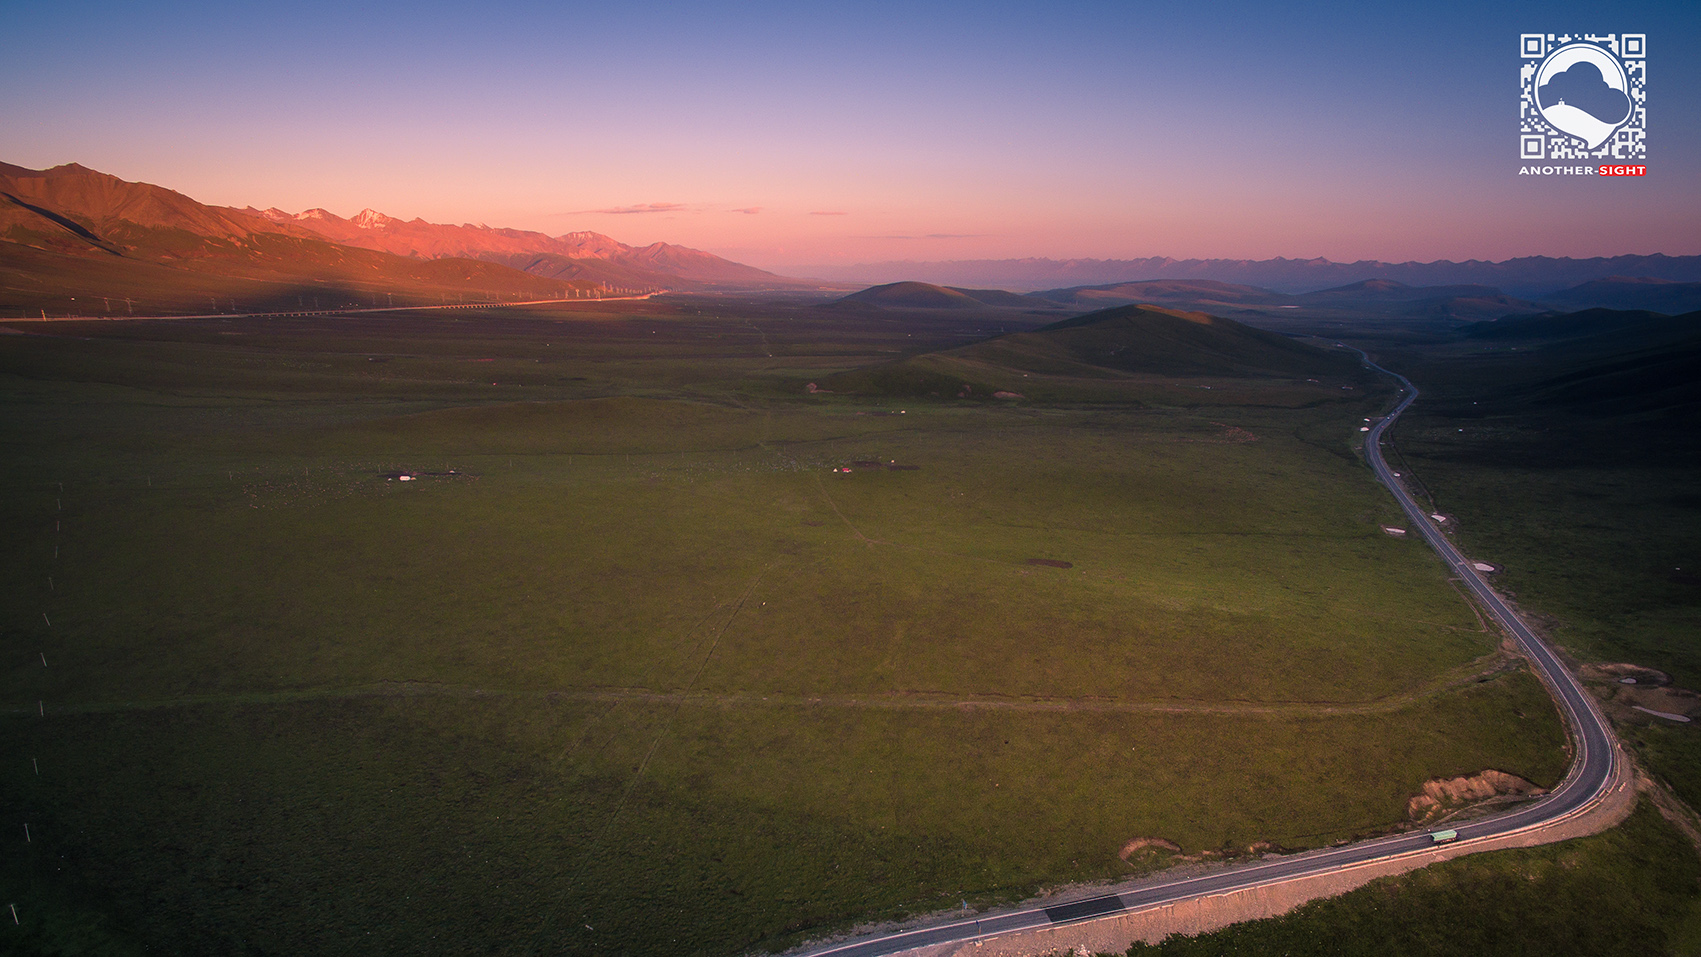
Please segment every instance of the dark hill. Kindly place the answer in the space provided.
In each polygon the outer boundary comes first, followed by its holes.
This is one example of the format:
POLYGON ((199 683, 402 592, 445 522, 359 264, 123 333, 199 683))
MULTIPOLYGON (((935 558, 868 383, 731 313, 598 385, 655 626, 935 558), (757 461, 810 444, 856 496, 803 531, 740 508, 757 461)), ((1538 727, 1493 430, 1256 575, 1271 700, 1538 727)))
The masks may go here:
POLYGON ((1131 305, 1107 309, 1058 322, 1035 331, 1004 336, 966 349, 997 350, 1013 359, 1023 354, 1059 358, 1118 371, 1172 375, 1252 376, 1309 376, 1350 374, 1359 366, 1356 358, 1344 353, 1329 352, 1275 333, 1260 330, 1229 319, 1147 305, 1131 305))
MULTIPOLYGON (((1636 349, 1603 358, 1529 385, 1516 392, 1516 397, 1542 408, 1567 410, 1588 416, 1627 415, 1657 413, 1680 419, 1683 432, 1666 436, 1669 441, 1681 434, 1693 441, 1695 414, 1701 407, 1701 332, 1692 331, 1689 335, 1649 348, 1636 349)), ((1689 317, 1692 329, 1701 328, 1701 313, 1689 317)))
POLYGON ((1028 376, 1100 381, 1141 374, 1177 377, 1268 378, 1357 377, 1361 367, 1355 354, 1325 350, 1223 318, 1147 305, 1113 307, 1062 321, 1031 331, 1009 334, 941 352, 926 354, 828 377, 828 387, 835 391, 901 396, 942 396, 985 397, 1000 389, 1019 389, 1028 376))
POLYGON ((1447 296, 1399 303, 1395 315, 1402 317, 1471 322, 1481 322, 1511 316, 1535 314, 1543 311, 1543 307, 1535 303, 1502 294, 1447 296))
POLYGON ((1481 403, 1471 414, 1492 415, 1538 413, 1545 416, 1577 417, 1611 425, 1622 432, 1614 441, 1640 441, 1647 445, 1679 444, 1693 448, 1696 416, 1701 410, 1701 311, 1672 317, 1650 312, 1595 309, 1569 314, 1551 314, 1503 319, 1474 327, 1471 337, 1489 343, 1515 345, 1516 351, 1498 349, 1482 358, 1482 374, 1498 385, 1483 391, 1481 403))
POLYGON ((1417 319, 1448 322, 1476 321, 1544 311, 1542 306, 1507 296, 1494 287, 1479 285, 1413 286, 1387 279, 1373 279, 1295 296, 1253 286, 1202 280, 1156 280, 1051 290, 1033 295, 1068 305, 1097 308, 1120 304, 1151 303, 1191 311, 1283 322, 1320 316, 1348 321, 1371 319, 1417 319))
POLYGON ((1589 309, 1577 312, 1512 316, 1474 326, 1467 333, 1473 338, 1488 340, 1507 340, 1539 345, 1547 345, 1580 340, 1598 340, 1610 349, 1649 346, 1665 340, 1680 339, 1701 327, 1701 313, 1673 316, 1642 310, 1589 309))
POLYGON ((1152 303, 1175 305, 1190 305, 1210 303, 1240 305, 1274 305, 1290 302, 1290 297, 1258 287, 1205 280, 1151 280, 1046 290, 1032 295, 1060 303, 1101 308, 1117 304, 1152 303))
POLYGON ((1429 286, 1414 286, 1387 279, 1373 279, 1295 296, 1296 301, 1307 304, 1377 301, 1382 302, 1413 302, 1425 300, 1466 299, 1479 299, 1505 296, 1500 289, 1491 286, 1472 284, 1429 286))
POLYGON ((1546 301, 1566 309, 1606 308, 1624 310, 1645 310, 1670 314, 1685 313, 1701 309, 1701 282, 1676 282, 1646 277, 1630 278, 1616 276, 1581 284, 1546 297, 1546 301))
POLYGON ((1032 308, 1048 304, 1026 296, 995 289, 970 289, 939 286, 921 282, 906 281, 871 287, 844 297, 837 303, 858 303, 886 308, 952 309, 1015 308, 1032 308))

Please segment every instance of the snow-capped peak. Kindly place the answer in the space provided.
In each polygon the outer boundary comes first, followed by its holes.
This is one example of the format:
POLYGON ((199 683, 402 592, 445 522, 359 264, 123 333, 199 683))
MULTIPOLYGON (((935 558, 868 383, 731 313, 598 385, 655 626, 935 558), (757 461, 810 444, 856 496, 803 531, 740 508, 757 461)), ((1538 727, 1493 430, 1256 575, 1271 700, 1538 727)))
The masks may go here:
POLYGON ((361 228, 369 229, 385 227, 397 220, 367 207, 350 220, 355 225, 361 228))

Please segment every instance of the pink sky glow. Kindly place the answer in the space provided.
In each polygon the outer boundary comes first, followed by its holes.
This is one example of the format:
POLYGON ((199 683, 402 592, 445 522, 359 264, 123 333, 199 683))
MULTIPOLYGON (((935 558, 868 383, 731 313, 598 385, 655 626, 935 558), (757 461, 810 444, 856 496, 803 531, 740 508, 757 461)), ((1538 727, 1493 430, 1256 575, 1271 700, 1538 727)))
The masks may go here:
POLYGON ((1259 4, 848 5, 624 7, 376 7, 307 3, 292 10, 188 3, 161 11, 110 3, 98 17, 48 3, 11 10, 1 67, 11 93, 0 106, 0 160, 36 168, 71 162, 179 190, 205 203, 355 214, 368 206, 395 217, 563 232, 593 229, 634 245, 666 240, 777 271, 890 259, 1219 257, 1419 260, 1701 252, 1701 61, 1676 51, 1701 48, 1701 14, 1680 5, 1649 5, 1634 17, 1650 38, 1649 175, 1631 179, 1518 176, 1516 36, 1532 28, 1529 10, 1492 4, 1357 8, 1351 16, 1299 17, 1259 4), (195 57, 136 56, 155 47, 197 50, 195 57))

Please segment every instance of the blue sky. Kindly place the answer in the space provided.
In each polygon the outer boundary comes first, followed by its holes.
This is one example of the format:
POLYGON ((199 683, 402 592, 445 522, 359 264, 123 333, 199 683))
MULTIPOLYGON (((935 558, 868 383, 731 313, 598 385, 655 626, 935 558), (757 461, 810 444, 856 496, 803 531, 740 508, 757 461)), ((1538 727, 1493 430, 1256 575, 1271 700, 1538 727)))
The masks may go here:
POLYGON ((773 268, 897 258, 1212 256, 1418 259, 1701 251, 1701 15, 1694 4, 1294 4, 1207 3, 885 4, 134 4, 10 3, 0 44, 0 160, 37 168, 71 161, 222 204, 360 211, 547 230, 596 229, 628 242, 677 241, 773 268), (1649 176, 1636 180, 1517 177, 1517 35, 1578 29, 1649 34, 1649 176))

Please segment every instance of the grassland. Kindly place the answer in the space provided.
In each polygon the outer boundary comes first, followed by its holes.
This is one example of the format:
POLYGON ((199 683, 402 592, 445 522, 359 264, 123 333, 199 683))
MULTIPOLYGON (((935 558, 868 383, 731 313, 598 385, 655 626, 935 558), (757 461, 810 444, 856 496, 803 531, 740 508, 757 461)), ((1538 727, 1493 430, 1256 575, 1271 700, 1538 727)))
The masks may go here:
POLYGON ((1701 947, 1701 898, 1695 890, 1701 867, 1686 839, 1644 804, 1625 824, 1607 834, 1554 846, 1460 859, 1374 884, 1338 898, 1315 902, 1281 918, 1244 924, 1195 938, 1173 937, 1156 946, 1134 945, 1125 957, 1210 957, 1233 954, 1329 955, 1336 957, 1398 953, 1412 957, 1563 954, 1590 957, 1696 953, 1701 947))
MULTIPOLYGON (((1408 477, 1447 515, 1468 554, 1505 565, 1496 583, 1580 662, 1626 662, 1668 671, 1679 685, 1695 688, 1701 677, 1701 596, 1687 577, 1698 537, 1692 377, 1666 372, 1693 360, 1694 343, 1681 322, 1631 314, 1521 320, 1506 331, 1479 326, 1472 335, 1406 326, 1357 340, 1418 383, 1424 398, 1404 416, 1390 443, 1408 477)), ((1130 957, 1235 954, 1693 954, 1701 952, 1701 898, 1696 847, 1645 802, 1629 822, 1609 834, 1548 848, 1463 859, 1376 884, 1340 898, 1314 903, 1290 915, 1129 950, 1130 957)), ((1612 708, 1639 763, 1693 806, 1701 802, 1701 738, 1692 727, 1612 708)))
MULTIPOLYGON (((1701 459, 1695 433, 1696 390, 1693 377, 1678 373, 1695 359, 1698 343, 1685 322, 1640 314, 1597 313, 1573 318, 1546 336, 1480 335, 1461 342, 1415 346, 1390 343, 1388 352, 1431 390, 1396 434, 1394 443, 1440 509, 1459 516, 1458 536, 1473 554, 1504 565, 1503 585, 1540 618, 1552 639, 1583 662, 1629 663, 1667 672, 1678 687, 1701 689, 1701 500, 1701 459)), ((1701 807, 1701 731, 1637 714, 1620 727, 1646 766, 1693 807, 1701 807)))
POLYGON ((1385 401, 1364 379, 1116 374, 1072 387, 1054 374, 1046 401, 905 400, 805 389, 832 374, 975 339, 985 319, 833 316, 796 305, 675 300, 629 306, 494 311, 481 317, 57 324, 0 336, 5 552, 0 558, 0 788, 6 833, 31 828, 32 844, 0 865, 0 887, 30 920, 28 946, 256 953, 731 953, 783 946, 860 922, 1017 898, 1043 886, 1133 874, 1116 852, 1131 837, 1164 836, 1192 855, 1322 844, 1396 825, 1423 780, 1497 767, 1551 785, 1565 768, 1557 720, 1537 681, 1495 657, 1497 645, 1421 545, 1377 530, 1398 515, 1349 450, 1355 424, 1385 401))

